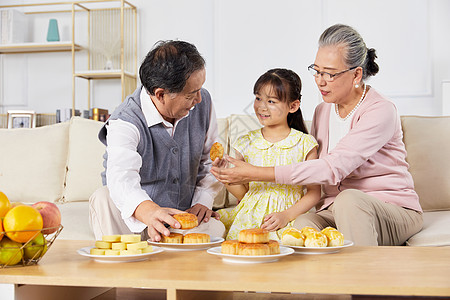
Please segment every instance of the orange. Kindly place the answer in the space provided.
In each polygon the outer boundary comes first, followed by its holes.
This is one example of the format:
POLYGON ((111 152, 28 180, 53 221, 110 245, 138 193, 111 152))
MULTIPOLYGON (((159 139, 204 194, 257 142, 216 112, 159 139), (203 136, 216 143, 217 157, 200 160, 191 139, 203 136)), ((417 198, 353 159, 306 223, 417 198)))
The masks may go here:
POLYGON ((4 217, 11 207, 11 204, 9 200, 6 195, 2 192, 0 190, 0 218, 4 217))
POLYGON ((43 220, 41 215, 38 210, 31 206, 23 205, 19 205, 9 210, 5 216, 3 222, 4 229, 8 237, 15 242, 24 243, 35 237, 39 233, 43 227, 43 220))

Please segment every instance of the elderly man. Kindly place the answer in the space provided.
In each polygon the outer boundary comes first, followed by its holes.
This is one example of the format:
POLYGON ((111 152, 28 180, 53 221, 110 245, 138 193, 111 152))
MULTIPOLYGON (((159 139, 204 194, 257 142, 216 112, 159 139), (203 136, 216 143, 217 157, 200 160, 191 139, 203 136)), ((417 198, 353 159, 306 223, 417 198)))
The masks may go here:
POLYGON ((97 240, 104 235, 135 233, 142 233, 143 237, 159 242, 162 235, 169 236, 168 226, 180 229, 180 224, 173 218, 174 214, 186 211, 197 215, 200 225, 192 231, 208 233, 212 236, 223 236, 225 229, 215 212, 211 210, 214 198, 221 186, 209 172, 211 165, 209 158, 209 150, 218 137, 218 130, 214 108, 208 91, 202 87, 205 81, 205 62, 194 45, 181 41, 164 41, 157 44, 148 54, 140 67, 139 74, 142 85, 116 109, 99 133, 99 139, 106 145, 105 162, 105 171, 102 175, 104 187, 96 191, 90 198, 90 224, 97 240))

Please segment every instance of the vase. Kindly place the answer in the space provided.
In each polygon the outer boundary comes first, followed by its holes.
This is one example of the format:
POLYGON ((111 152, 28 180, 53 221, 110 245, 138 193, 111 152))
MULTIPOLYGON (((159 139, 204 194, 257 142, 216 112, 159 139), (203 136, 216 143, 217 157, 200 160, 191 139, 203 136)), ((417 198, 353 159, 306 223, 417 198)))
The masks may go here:
POLYGON ((50 19, 49 22, 49 24, 47 36, 47 41, 51 42, 60 41, 58 26, 58 24, 56 19, 50 19))

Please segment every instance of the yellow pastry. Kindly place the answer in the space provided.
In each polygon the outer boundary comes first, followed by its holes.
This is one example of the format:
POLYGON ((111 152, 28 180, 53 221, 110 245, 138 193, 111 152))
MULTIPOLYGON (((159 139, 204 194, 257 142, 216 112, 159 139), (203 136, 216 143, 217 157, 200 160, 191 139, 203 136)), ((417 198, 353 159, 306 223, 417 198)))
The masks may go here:
POLYGON ((239 241, 237 240, 228 240, 221 243, 221 253, 226 254, 237 255, 238 253, 238 249, 239 241))
POLYGON ((294 246, 304 246, 305 235, 302 234, 301 231, 295 228, 291 227, 285 229, 282 234, 281 242, 283 245, 294 246))
POLYGON ((280 253, 280 249, 279 242, 275 240, 270 240, 268 244, 270 252, 271 255, 278 254, 280 253))
POLYGON ((216 158, 222 159, 224 154, 224 149, 222 145, 220 143, 216 142, 212 145, 210 152, 210 157, 213 162, 214 162, 216 158))
POLYGON ((90 254, 93 255, 105 255, 105 249, 91 248, 90 250, 90 254))
POLYGON ((177 233, 171 232, 169 236, 161 235, 161 243, 183 243, 183 236, 181 233, 177 233))
POLYGON ((196 215, 189 213, 179 213, 181 214, 176 214, 172 216, 180 223, 181 227, 180 229, 191 229, 197 226, 198 226, 198 220, 196 215))
POLYGON ((183 236, 183 243, 187 244, 188 243, 209 243, 210 241, 210 237, 208 234, 202 233, 190 233, 183 236))
POLYGON ((308 226, 304 227, 300 230, 303 235, 307 236, 311 233, 315 233, 319 231, 315 230, 317 229, 308 226))
POLYGON ((325 227, 321 232, 327 237, 328 243, 328 247, 333 247, 340 246, 344 245, 344 238, 343 234, 336 229, 332 227, 325 227))
POLYGON ((238 238, 239 242, 244 243, 268 243, 269 241, 269 233, 267 230, 259 228, 251 228, 253 229, 248 229, 242 230, 239 232, 239 236, 238 238))
POLYGON ((327 238, 323 233, 319 232, 312 232, 308 235, 306 236, 305 243, 305 247, 327 247, 328 242, 327 238))
POLYGON ((238 255, 253 256, 270 255, 270 251, 269 247, 267 243, 239 243, 238 248, 238 255))

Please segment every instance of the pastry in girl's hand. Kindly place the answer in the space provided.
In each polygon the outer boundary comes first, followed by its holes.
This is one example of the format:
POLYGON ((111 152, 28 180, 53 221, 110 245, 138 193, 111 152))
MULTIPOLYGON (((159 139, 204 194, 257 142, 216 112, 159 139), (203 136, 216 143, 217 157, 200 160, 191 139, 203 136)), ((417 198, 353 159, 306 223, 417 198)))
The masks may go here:
POLYGON ((239 232, 239 236, 238 238, 240 243, 268 243, 269 241, 269 231, 265 229, 257 228, 251 228, 253 229, 248 229, 242 230, 239 232))
POLYGON ((190 233, 183 236, 183 243, 187 244, 190 243, 209 243, 210 241, 210 237, 208 234, 202 233, 190 233))
POLYGON ((239 243, 238 248, 238 255, 255 256, 266 255, 270 255, 270 251, 269 247, 267 243, 260 243, 256 244, 256 243, 253 244, 239 243))
POLYGON ((181 214, 177 214, 173 215, 173 219, 174 218, 180 223, 181 227, 180 229, 191 229, 197 226, 198 226, 198 220, 196 215, 189 213, 179 213, 181 214))
POLYGON ((224 154, 224 149, 222 145, 220 143, 216 142, 212 145, 210 152, 210 157, 212 161, 215 161, 216 158, 222 159, 224 154))
POLYGON ((270 240, 268 244, 267 245, 269 246, 270 254, 272 255, 276 254, 280 254, 280 249, 279 242, 275 240, 270 240))
POLYGON ((281 242, 283 245, 294 246, 304 246, 305 235, 301 233, 301 231, 295 228, 291 227, 285 229, 282 234, 281 242))
POLYGON ((327 247, 328 243, 327 237, 322 233, 320 232, 311 232, 306 237, 304 246, 307 247, 327 247))
POLYGON ((183 243, 183 235, 179 233, 177 233, 171 232, 169 236, 161 235, 161 243, 183 243))
POLYGON ((344 238, 343 234, 336 229, 332 227, 325 227, 321 232, 327 237, 328 243, 328 247, 332 247, 341 246, 344 244, 344 238))
POLYGON ((238 245, 240 244, 238 240, 227 240, 221 243, 221 253, 226 254, 237 255, 238 253, 238 245))

